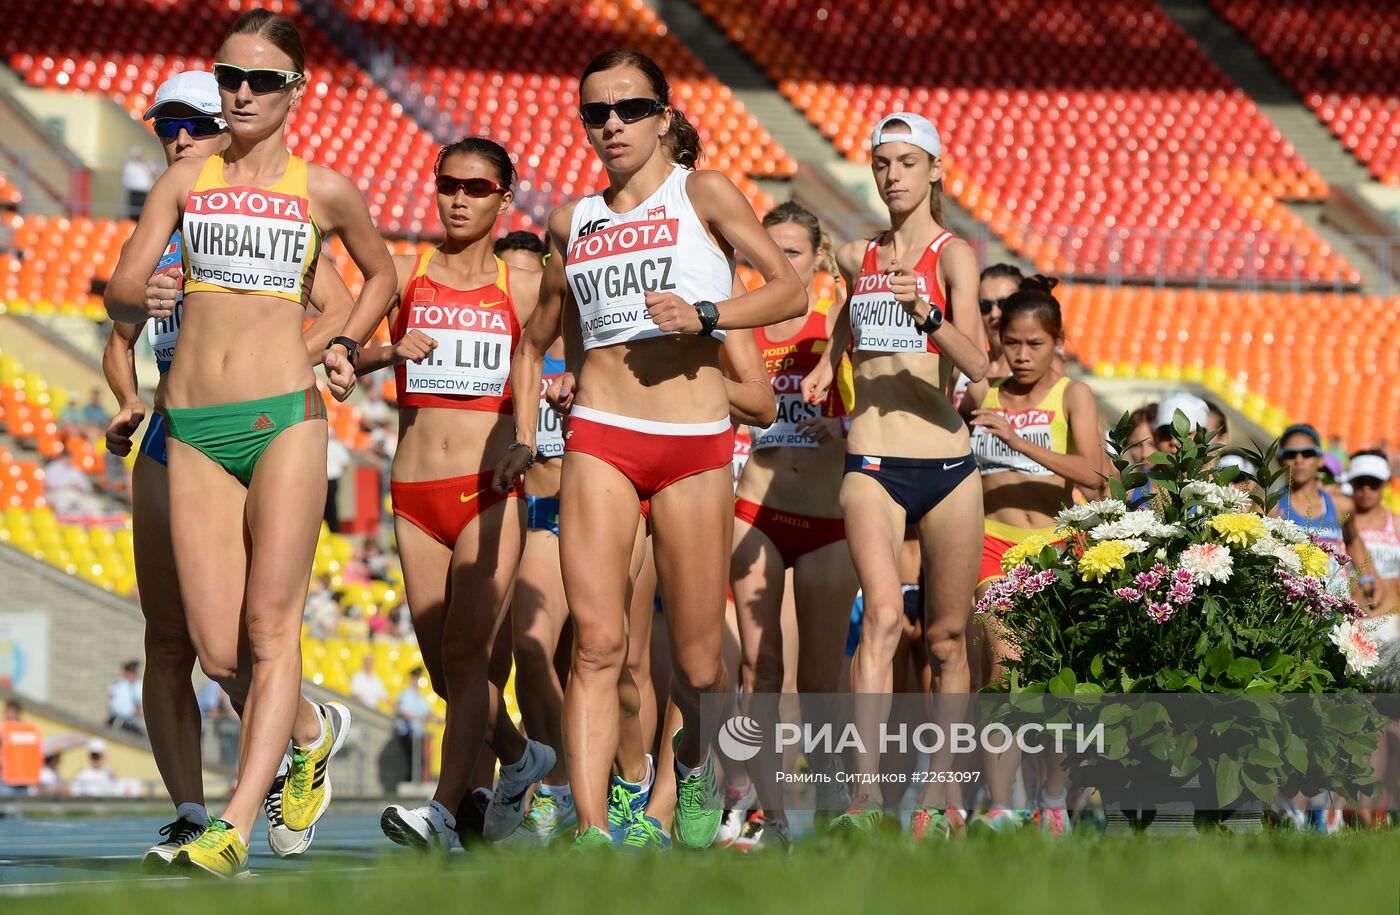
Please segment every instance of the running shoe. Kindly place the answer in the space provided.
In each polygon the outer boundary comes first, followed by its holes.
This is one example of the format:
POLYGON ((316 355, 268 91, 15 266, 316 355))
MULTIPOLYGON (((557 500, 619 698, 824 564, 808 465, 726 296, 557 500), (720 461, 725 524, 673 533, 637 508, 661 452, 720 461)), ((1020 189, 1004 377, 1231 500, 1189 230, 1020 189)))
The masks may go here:
POLYGON ((479 787, 471 791, 463 800, 459 807, 455 817, 456 823, 455 829, 458 841, 465 849, 468 845, 485 842, 482 836, 485 812, 490 803, 492 795, 489 789, 479 787))
POLYGON ((332 790, 328 769, 330 759, 336 755, 344 745, 350 731, 351 717, 348 708, 341 703, 332 701, 318 707, 324 732, 316 744, 306 747, 293 747, 290 769, 282 790, 281 814, 287 828, 299 832, 309 829, 323 815, 331 800, 332 790))
POLYGON ((555 795, 547 785, 542 785, 535 793, 525 817, 520 826, 510 837, 510 841, 515 844, 543 847, 577 824, 577 813, 571 792, 563 795, 555 795))
POLYGON ((973 818, 971 825, 975 830, 994 832, 1009 832, 1019 830, 1026 819, 1018 812, 1005 808, 993 808, 983 813, 979 814, 973 818))
POLYGON ((911 815, 911 840, 917 844, 931 838, 946 839, 950 837, 951 831, 946 816, 942 811, 935 808, 921 807, 914 810, 911 815))
POLYGON ((441 804, 435 800, 430 800, 427 805, 417 808, 409 808, 399 805, 392 805, 386 808, 381 816, 380 824, 385 836, 398 845, 423 850, 435 849, 445 854, 456 844, 456 822, 451 813, 441 804))
POLYGON ((767 851, 777 851, 785 854, 791 852, 792 840, 790 829, 786 821, 781 819, 770 819, 756 812, 747 821, 743 835, 734 844, 734 848, 745 853, 767 851))
POLYGON ((721 821, 714 844, 723 847, 733 844, 741 838, 750 813, 758 802, 756 791, 751 780, 746 779, 742 788, 732 784, 725 787, 721 821))
POLYGON ((633 821, 642 816, 650 800, 655 780, 655 769, 653 757, 649 753, 646 757, 647 763, 647 775, 641 783, 631 783, 614 774, 611 780, 608 811, 609 829, 615 844, 620 846, 625 839, 633 821))
MULTIPOLYGON (((706 848, 713 842, 719 827, 722 815, 713 762, 707 749, 705 762, 701 768, 689 776, 682 775, 678 758, 676 762, 677 788, 677 801, 674 816, 674 828, 675 838, 681 845, 691 848, 706 848)), ((677 750, 682 740, 682 731, 678 730, 673 740, 673 752, 677 750)))
POLYGON ((739 852, 747 852, 756 844, 764 829, 766 823, 766 819, 761 811, 755 810, 748 815, 739 836, 729 846, 739 852))
POLYGON ((1306 817, 1308 831, 1324 835, 1333 835, 1339 833, 1344 826, 1343 811, 1333 806, 1333 799, 1331 791, 1325 791, 1308 799, 1306 817))
POLYGON ((839 764, 830 768, 826 772, 831 781, 820 781, 815 785, 814 800, 814 822, 824 826, 829 825, 832 819, 849 809, 852 801, 849 786, 845 783, 836 781, 836 774, 842 771, 839 764))
POLYGON ((650 816, 643 814, 633 820, 621 847, 630 852, 653 850, 667 850, 671 848, 672 841, 662 828, 658 820, 650 816))
POLYGON ((1065 837, 1071 830, 1071 823, 1066 809, 1062 806, 1042 806, 1038 811, 1038 816, 1041 834, 1047 837, 1056 839, 1065 837))
POLYGON ((207 821, 201 822, 189 817, 181 816, 158 830, 164 840, 148 849, 143 858, 143 867, 149 869, 162 869, 170 864, 181 847, 199 837, 208 827, 207 821))
POLYGON ((174 868, 195 875, 206 875, 224 878, 248 876, 248 847, 231 824, 221 819, 211 818, 208 827, 198 837, 182 846, 177 852, 172 862, 174 868))
POLYGON ((880 825, 884 818, 884 812, 880 805, 867 795, 859 795, 853 802, 848 811, 831 820, 830 830, 851 833, 873 833, 880 825))
POLYGON ((597 827, 592 827, 576 835, 570 847, 570 852, 584 852, 609 851, 613 849, 614 844, 608 833, 597 827))
MULTIPOLYGON (((308 850, 314 838, 315 830, 314 825, 300 831, 293 830, 286 826, 282 813, 282 796, 288 768, 282 768, 274 781, 263 803, 268 829, 268 842, 271 849, 278 858, 286 858, 299 856, 308 850)), ((289 767, 289 759, 284 759, 284 767, 289 767)))
POLYGON ((525 814, 525 799, 531 788, 555 767, 556 757, 554 750, 538 741, 527 740, 525 753, 513 764, 501 766, 490 803, 485 812, 482 835, 487 841, 498 842, 509 836, 520 826, 525 814))

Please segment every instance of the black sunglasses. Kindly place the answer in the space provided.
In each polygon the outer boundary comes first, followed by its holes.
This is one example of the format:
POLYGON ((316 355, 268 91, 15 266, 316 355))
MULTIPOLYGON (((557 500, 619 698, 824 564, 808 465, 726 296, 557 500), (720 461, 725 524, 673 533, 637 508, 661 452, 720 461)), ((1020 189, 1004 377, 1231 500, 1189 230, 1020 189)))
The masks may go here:
POLYGON ((504 193, 507 189, 484 177, 460 178, 448 175, 440 175, 435 180, 436 191, 441 195, 451 197, 456 195, 459 190, 465 192, 468 197, 475 198, 484 198, 496 193, 504 193))
POLYGON ((989 315, 993 308, 999 308, 1005 303, 1007 296, 999 299, 979 299, 979 305, 982 316, 989 315))
POLYGON ((1281 449, 1278 453, 1278 459, 1282 464, 1296 459, 1300 457, 1312 459, 1318 458, 1322 456, 1322 452, 1320 448, 1313 446, 1298 448, 1291 448, 1281 449))
POLYGON ((237 92, 246 81, 252 93, 262 94, 280 91, 302 79, 304 74, 298 72, 267 68, 259 69, 245 69, 230 64, 216 63, 213 68, 216 81, 221 89, 231 92, 237 92))
POLYGON ((193 138, 200 139, 216 135, 226 129, 226 124, 222 119, 211 116, 196 116, 188 118, 158 117, 154 119, 154 132, 162 139, 175 139, 183 129, 193 138))
POLYGON ((1377 478, 1367 477, 1357 477, 1349 481, 1354 488, 1380 488, 1385 485, 1385 481, 1377 478))
POLYGON ((606 125, 613 111, 624 124, 631 124, 655 115, 667 107, 654 98, 639 97, 624 99, 614 103, 596 102, 582 104, 579 109, 581 119, 586 126, 593 128, 600 128, 606 125))

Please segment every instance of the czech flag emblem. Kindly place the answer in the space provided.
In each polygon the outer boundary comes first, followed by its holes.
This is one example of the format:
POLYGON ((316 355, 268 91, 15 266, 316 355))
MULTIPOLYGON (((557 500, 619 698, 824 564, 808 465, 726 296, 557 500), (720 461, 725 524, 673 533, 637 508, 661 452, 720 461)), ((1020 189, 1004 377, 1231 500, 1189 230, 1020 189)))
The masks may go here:
POLYGON ((865 471, 871 471, 878 472, 881 468, 881 459, 877 457, 862 456, 861 469, 865 471))

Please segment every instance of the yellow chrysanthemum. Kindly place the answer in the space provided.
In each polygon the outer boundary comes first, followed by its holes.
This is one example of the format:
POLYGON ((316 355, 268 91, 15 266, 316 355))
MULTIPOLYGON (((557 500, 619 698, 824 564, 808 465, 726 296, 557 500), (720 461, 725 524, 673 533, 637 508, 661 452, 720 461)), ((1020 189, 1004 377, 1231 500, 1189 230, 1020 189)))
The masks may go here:
POLYGON ((1232 547, 1247 548, 1267 534, 1267 529, 1261 517, 1251 513, 1231 513, 1218 515, 1211 519, 1209 525, 1220 537, 1223 542, 1232 547))
POLYGON ((1080 558, 1078 568, 1085 581, 1101 581, 1112 572, 1124 568, 1126 557, 1132 553, 1133 549, 1131 545, 1123 541, 1109 540, 1097 544, 1087 549, 1080 558))
POLYGON ((1329 571, 1329 558, 1325 551, 1310 543, 1293 544, 1293 550, 1297 553, 1302 564, 1303 572, 1307 575, 1313 577, 1322 577, 1329 571))
POLYGON ((1001 559, 1002 570, 1007 571, 1039 555, 1043 548, 1053 542, 1050 536, 1038 534, 1031 536, 1008 549, 1001 559))

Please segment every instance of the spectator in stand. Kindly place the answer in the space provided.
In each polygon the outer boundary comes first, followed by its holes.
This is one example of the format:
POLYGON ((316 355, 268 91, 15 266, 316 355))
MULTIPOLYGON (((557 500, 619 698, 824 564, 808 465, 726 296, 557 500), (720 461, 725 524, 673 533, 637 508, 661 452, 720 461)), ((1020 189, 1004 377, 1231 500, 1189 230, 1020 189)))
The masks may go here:
POLYGON ((331 532, 339 532, 338 489, 340 480, 353 464, 353 456, 350 450, 332 430, 327 437, 327 492, 324 519, 331 532))
POLYGON ((111 796, 116 794, 118 788, 116 775, 107 763, 107 743, 99 737, 88 742, 89 761, 87 766, 80 770, 69 782, 69 789, 74 796, 111 796))
POLYGON ((395 733, 403 744, 410 763, 408 781, 418 781, 422 779, 422 757, 424 728, 433 718, 430 703, 421 688, 421 682, 427 672, 420 666, 413 669, 405 686, 395 704, 395 733))
POLYGON ((139 674, 140 662, 133 660, 123 665, 121 677, 108 687, 108 705, 109 715, 107 721, 108 727, 117 727, 145 737, 141 699, 142 686, 139 674))
POLYGON ((210 680, 196 693, 202 718, 207 727, 211 728, 217 742, 217 757, 220 763, 230 766, 237 766, 240 725, 237 715, 227 695, 216 681, 210 680))
POLYGON ((62 749, 57 746, 49 747, 49 741, 45 741, 45 754, 39 778, 38 794, 48 796, 60 796, 67 793, 67 789, 58 773, 58 768, 61 761, 62 749))
POLYGON ((351 678, 350 691, 353 697, 368 707, 379 710, 388 699, 388 692, 382 680, 374 671, 374 657, 367 654, 362 663, 362 669, 351 678))
POLYGON ((88 402, 82 409, 81 413, 83 424, 92 429, 94 436, 104 432, 111 419, 111 414, 104 404, 100 388, 93 387, 90 392, 90 397, 88 402))
POLYGON ((343 616, 339 604, 324 578, 317 576, 313 578, 304 611, 304 618, 311 635, 316 638, 323 639, 336 637, 339 633, 339 625, 343 616))
POLYGON ((75 464, 66 449, 46 465, 44 480, 44 497, 57 514, 71 514, 88 515, 105 513, 106 507, 105 501, 97 491, 90 476, 75 464))
POLYGON ((368 383, 363 386, 366 398, 358 405, 363 420, 367 423, 371 431, 375 428, 384 426, 392 423, 394 418, 395 410, 384 398, 381 386, 377 383, 368 383))
POLYGON ((362 560, 369 576, 373 581, 387 582, 389 578, 389 560, 376 540, 367 540, 363 548, 362 560))
POLYGON ((122 169, 121 176, 122 187, 126 193, 126 218, 132 219, 138 218, 146 199, 158 176, 157 167, 140 146, 132 146, 129 157, 122 169))
POLYGON ((59 415, 58 422, 64 435, 82 434, 85 423, 84 412, 85 408, 78 401, 76 392, 69 392, 69 398, 66 405, 59 415))

